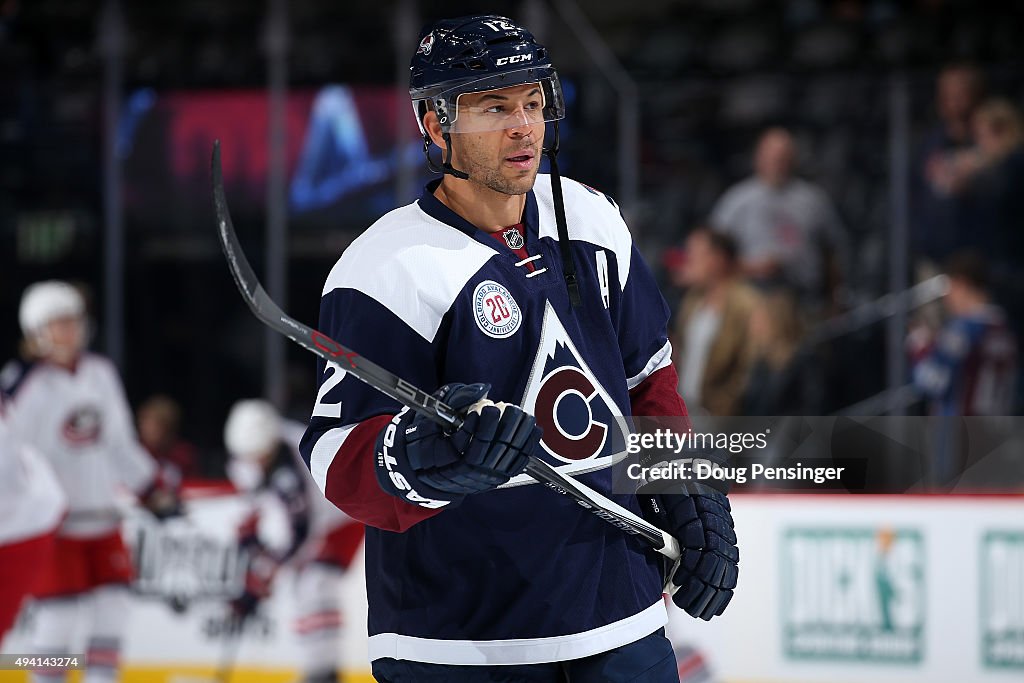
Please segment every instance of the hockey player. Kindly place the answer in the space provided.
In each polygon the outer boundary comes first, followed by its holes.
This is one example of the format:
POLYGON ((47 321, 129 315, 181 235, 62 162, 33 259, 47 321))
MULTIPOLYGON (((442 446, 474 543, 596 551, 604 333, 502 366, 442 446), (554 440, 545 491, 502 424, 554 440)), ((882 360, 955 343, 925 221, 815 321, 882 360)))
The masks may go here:
MULTIPOLYGON (((468 415, 454 435, 346 375, 343 364, 319 364, 320 388, 301 450, 326 498, 368 525, 366 545, 370 656, 375 679, 392 683, 440 681, 677 682, 675 659, 663 628, 666 620, 660 563, 635 540, 522 474, 529 455, 540 456, 630 509, 641 513, 640 497, 611 492, 615 415, 685 416, 667 337, 668 309, 614 202, 598 191, 558 176, 555 153, 564 106, 559 81, 546 51, 527 30, 500 16, 475 16, 437 22, 423 32, 411 65, 411 94, 430 166, 444 175, 429 184, 417 202, 386 214, 349 246, 326 280, 321 305, 319 329, 417 386, 440 387, 435 395, 468 415), (552 175, 537 175, 542 153, 550 158, 552 175), (542 149, 547 122, 552 122, 552 148, 542 149), (430 161, 430 144, 441 148, 441 163, 430 161)), ((673 581, 681 587, 673 599, 693 615, 707 619, 722 612, 732 595, 738 557, 727 498, 713 490, 705 495, 645 496, 657 502, 648 517, 677 535, 687 550, 673 581)))
POLYGON ((0 643, 15 622, 23 599, 34 589, 37 568, 52 563, 54 545, 54 533, 66 509, 66 499, 49 464, 37 453, 15 441, 9 432, 0 409, 0 643))
MULTIPOLYGON (((137 441, 132 418, 117 371, 107 359, 85 351, 87 332, 84 301, 78 291, 65 282, 49 281, 34 284, 25 291, 19 308, 19 321, 31 359, 27 362, 13 361, 2 371, 2 388, 8 424, 13 436, 48 458, 68 500, 68 513, 57 532, 53 562, 38 566, 37 615, 32 647, 39 653, 67 653, 80 623, 88 623, 85 683, 115 681, 130 598, 127 589, 133 577, 132 561, 120 533, 120 515, 114 501, 123 489, 138 495, 151 509, 162 514, 174 506, 157 484, 155 464, 137 441)), ((38 672, 35 680, 48 682, 64 680, 64 673, 38 672)))
POLYGON ((295 631, 301 650, 303 683, 334 683, 339 680, 339 642, 342 625, 340 595, 342 578, 363 539, 363 527, 325 500, 316 489, 298 454, 298 443, 303 431, 303 425, 282 420, 273 406, 262 400, 242 400, 233 406, 225 426, 225 444, 232 458, 229 464, 229 474, 236 487, 254 496, 254 510, 241 529, 240 542, 251 553, 245 593, 231 603, 236 615, 244 619, 255 610, 261 599, 269 595, 272 580, 278 569, 286 562, 296 570, 294 591, 296 612, 295 631), (262 496, 273 496, 284 507, 290 522, 291 531, 288 547, 282 552, 274 552, 260 541, 258 530, 262 496))

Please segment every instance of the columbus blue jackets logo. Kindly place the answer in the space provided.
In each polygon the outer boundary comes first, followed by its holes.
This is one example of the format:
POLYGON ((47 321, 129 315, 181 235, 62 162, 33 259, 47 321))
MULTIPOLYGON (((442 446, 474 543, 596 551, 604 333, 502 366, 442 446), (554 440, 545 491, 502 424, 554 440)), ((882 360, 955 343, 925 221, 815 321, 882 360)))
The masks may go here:
MULTIPOLYGON (((624 444, 624 435, 615 433, 623 428, 617 418, 622 412, 584 360, 549 302, 545 307, 540 341, 521 406, 534 415, 543 431, 542 446, 549 460, 565 473, 580 473, 601 469, 610 465, 615 455, 614 444, 624 444)), ((523 474, 509 482, 514 485, 531 481, 523 474)))
POLYGON ((63 436, 69 442, 76 445, 95 443, 99 438, 101 430, 101 418, 98 410, 90 405, 73 411, 64 422, 62 429, 63 436))
POLYGON ((518 305, 507 288, 492 280, 486 280, 477 285, 473 295, 474 317, 480 330, 489 336, 499 339, 503 339, 511 336, 520 328, 522 321, 522 313, 518 305))

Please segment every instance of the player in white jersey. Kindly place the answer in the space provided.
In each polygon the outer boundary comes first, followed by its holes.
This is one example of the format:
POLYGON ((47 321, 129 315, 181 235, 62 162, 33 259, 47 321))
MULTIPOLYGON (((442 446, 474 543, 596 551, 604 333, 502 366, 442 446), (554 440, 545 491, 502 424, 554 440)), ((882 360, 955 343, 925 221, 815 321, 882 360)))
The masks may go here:
MULTIPOLYGON (((15 438, 34 448, 50 462, 68 502, 68 513, 57 531, 54 561, 38 568, 37 620, 32 647, 39 653, 67 653, 81 621, 89 623, 86 647, 86 683, 113 681, 117 676, 122 635, 130 605, 127 587, 133 578, 131 559, 120 533, 120 516, 114 502, 127 490, 156 508, 166 502, 157 486, 156 465, 137 441, 133 421, 117 371, 107 359, 85 351, 87 332, 84 300, 75 288, 62 281, 46 281, 29 286, 22 298, 18 317, 31 360, 7 364, 0 378, 8 426, 15 438)), ((36 672, 36 681, 62 681, 64 673, 36 672)))
POLYGON ((14 623, 24 597, 34 590, 37 567, 52 561, 54 549, 54 533, 66 510, 66 499, 50 466, 38 453, 14 440, 7 428, 0 409, 0 643, 14 623))
POLYGON ((273 406, 263 400, 242 400, 233 406, 225 427, 225 443, 232 457, 228 474, 237 487, 253 496, 253 513, 242 528, 241 543, 251 553, 245 593, 233 602, 236 614, 246 618, 270 591, 270 584, 279 567, 286 563, 295 569, 295 630, 301 650, 303 683, 334 683, 339 680, 339 647, 342 624, 341 581, 363 539, 363 526, 338 509, 321 495, 299 455, 298 444, 304 430, 304 425, 283 420, 273 406), (286 549, 271 550, 260 541, 258 530, 259 516, 264 507, 276 503, 283 505, 288 517, 291 534, 286 549))

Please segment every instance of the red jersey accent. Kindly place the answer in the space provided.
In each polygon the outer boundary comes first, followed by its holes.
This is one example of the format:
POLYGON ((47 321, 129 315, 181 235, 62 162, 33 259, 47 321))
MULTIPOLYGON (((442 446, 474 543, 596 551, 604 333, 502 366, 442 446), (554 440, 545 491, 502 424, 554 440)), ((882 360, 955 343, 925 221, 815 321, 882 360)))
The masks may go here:
MULTIPOLYGON (((525 228, 521 222, 513 225, 507 226, 498 231, 493 233, 489 233, 493 238, 504 244, 514 251, 521 259, 529 258, 530 255, 525 248, 525 228)), ((534 262, 526 263, 526 267, 529 272, 534 272, 534 262)))
POLYGON ((52 565, 55 545, 55 534, 49 533, 10 544, 0 546, 0 641, 14 624, 24 597, 33 594, 39 580, 40 568, 52 565))
POLYGON ((129 552, 119 531, 93 538, 76 538, 57 536, 55 540, 54 561, 39 567, 38 580, 34 593, 39 598, 61 597, 83 593, 107 584, 130 584, 134 577, 134 570, 129 552))
POLYGON ((672 363, 665 367, 654 372, 629 392, 630 396, 632 415, 658 417, 666 416, 670 417, 674 416, 687 418, 685 422, 689 426, 688 412, 683 400, 677 392, 678 378, 676 370, 672 363))
POLYGON ((352 522, 332 529, 322 540, 314 561, 331 564, 344 569, 348 568, 359 547, 363 540, 364 534, 364 525, 356 522, 352 522))
POLYGON ((362 421, 349 433, 330 466, 326 478, 325 497, 352 518, 371 526, 388 531, 403 532, 415 524, 437 514, 444 508, 433 510, 410 504, 385 492, 378 483, 375 471, 375 446, 377 437, 395 415, 380 415, 362 421))

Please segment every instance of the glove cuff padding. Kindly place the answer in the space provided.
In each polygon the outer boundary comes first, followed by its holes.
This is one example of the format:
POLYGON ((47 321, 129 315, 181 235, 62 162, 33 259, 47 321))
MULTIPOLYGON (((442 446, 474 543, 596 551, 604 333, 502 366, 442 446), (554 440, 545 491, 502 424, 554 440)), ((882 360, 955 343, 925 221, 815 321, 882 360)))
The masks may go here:
MULTIPOLYGON (((678 566, 670 578, 677 589, 673 595, 673 601, 692 616, 706 620, 722 613, 731 599, 738 576, 739 554, 729 500, 723 493, 713 490, 702 494, 656 493, 642 487, 637 494, 645 519, 675 534, 680 544, 682 553, 678 566)), ((672 567, 666 567, 666 574, 671 571, 672 567)))
POLYGON ((519 407, 487 400, 488 384, 448 384, 433 394, 464 416, 460 428, 451 434, 431 420, 404 408, 378 437, 376 446, 377 476, 381 487, 391 494, 422 506, 437 508, 460 502, 467 495, 496 488, 524 470, 531 454, 540 442, 540 431, 534 418, 519 407))
POLYGON ((375 472, 379 486, 387 493, 411 504, 434 509, 457 506, 465 496, 440 490, 420 480, 415 469, 410 463, 404 443, 404 435, 399 435, 399 430, 420 429, 425 432, 431 430, 440 431, 440 427, 428 420, 415 422, 410 408, 403 408, 377 436, 375 448, 375 472))

